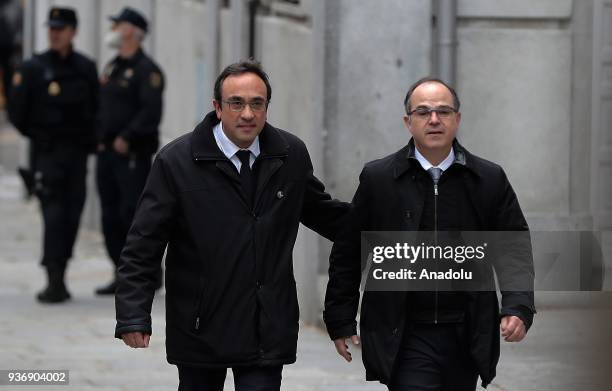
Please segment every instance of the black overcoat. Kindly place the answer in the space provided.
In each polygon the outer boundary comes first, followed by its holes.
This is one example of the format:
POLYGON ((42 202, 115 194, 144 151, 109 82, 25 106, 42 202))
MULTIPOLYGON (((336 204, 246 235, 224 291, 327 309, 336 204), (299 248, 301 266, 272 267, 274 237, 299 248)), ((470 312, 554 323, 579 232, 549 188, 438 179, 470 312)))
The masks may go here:
POLYGON ((254 164, 257 182, 253 209, 245 200, 237 170, 216 145, 212 129, 219 122, 212 111, 194 130, 165 146, 157 155, 141 198, 121 256, 116 297, 117 326, 115 336, 132 331, 151 332, 151 307, 155 289, 155 279, 167 244, 166 271, 166 345, 168 362, 175 364, 215 368, 257 365, 276 365, 292 363, 296 358, 299 312, 292 260, 292 252, 300 222, 332 241, 349 209, 349 204, 333 200, 313 173, 312 163, 304 143, 294 135, 266 124, 259 137, 261 153, 254 164))
MULTIPOLYGON (((324 319, 331 339, 356 335, 356 318, 360 296, 359 289, 361 274, 360 231, 418 231, 424 204, 423 178, 426 174, 415 157, 414 141, 410 140, 408 145, 392 155, 366 164, 360 176, 360 183, 353 200, 353 208, 347 220, 347 228, 336 238, 330 258, 330 278, 326 294, 324 319)), ((458 165, 454 171, 461 176, 471 205, 466 205, 457 212, 464 227, 458 228, 473 231, 527 231, 528 227, 515 194, 502 168, 498 165, 471 154, 456 141, 453 146, 456 156, 454 164, 458 165)), ((360 332, 367 380, 378 380, 387 385, 390 380, 395 359, 402 340, 408 305, 406 292, 394 291, 371 291, 365 290, 361 305, 360 332)), ((485 387, 493 379, 499 356, 500 333, 499 328, 500 315, 514 315, 520 317, 529 329, 535 312, 532 288, 525 291, 502 291, 502 307, 500 312, 497 295, 494 288, 488 291, 468 292, 467 325, 470 351, 485 387)), ((532 287, 534 276, 530 242, 517 246, 516 251, 529 251, 518 255, 511 264, 506 264, 506 272, 527 281, 523 284, 532 287)))

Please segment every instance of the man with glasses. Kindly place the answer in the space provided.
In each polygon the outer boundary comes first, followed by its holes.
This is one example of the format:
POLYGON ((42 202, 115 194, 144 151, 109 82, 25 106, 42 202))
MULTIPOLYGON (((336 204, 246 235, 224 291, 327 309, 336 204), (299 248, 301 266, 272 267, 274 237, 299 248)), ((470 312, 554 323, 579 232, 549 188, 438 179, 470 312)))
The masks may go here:
POLYGON ((73 49, 73 41, 77 33, 77 15, 74 9, 62 7, 52 7, 49 12, 48 25, 49 50, 35 55, 24 63, 13 75, 8 109, 9 119, 21 133, 30 139, 31 156, 30 170, 20 170, 30 190, 35 193, 40 201, 44 225, 42 265, 47 269, 47 287, 37 294, 38 301, 45 303, 57 303, 69 300, 71 296, 65 285, 64 277, 68 261, 71 257, 86 196, 87 155, 95 150, 94 120, 98 101, 98 83, 95 62, 73 49))
POLYGON ((279 390, 283 365, 295 362, 299 314, 295 279, 293 275, 292 252, 300 222, 332 241, 341 225, 350 205, 331 198, 313 172, 312 164, 305 144, 295 136, 266 122, 271 96, 271 87, 266 74, 257 62, 248 60, 230 65, 218 76, 214 88, 213 109, 192 132, 168 144, 157 155, 143 193, 121 257, 116 296, 117 325, 115 336, 134 348, 147 347, 152 330, 150 314, 156 276, 166 247, 166 345, 168 362, 178 366, 179 390, 222 390, 228 367, 233 369, 235 390, 279 390))
POLYGON ((361 342, 357 335, 356 318, 359 301, 360 269, 360 231, 420 231, 421 237, 427 232, 456 231, 524 231, 528 228, 515 194, 502 167, 471 154, 457 142, 456 137, 461 118, 459 99, 454 89, 437 78, 424 78, 415 83, 406 93, 404 123, 413 137, 407 145, 394 154, 366 164, 360 176, 360 183, 353 200, 353 208, 348 218, 347 229, 337 236, 330 258, 329 281, 326 294, 324 318, 330 335, 339 354, 351 362, 346 339, 363 344, 363 357, 367 380, 377 380, 387 385, 391 391, 432 390, 475 391, 478 375, 485 387, 493 379, 498 358, 500 333, 508 343, 522 341, 532 323, 535 311, 533 297, 533 266, 530 249, 517 248, 517 277, 528 290, 502 291, 502 306, 500 311, 494 286, 488 291, 471 291, 453 292, 434 289, 430 291, 365 291, 361 305, 361 342))

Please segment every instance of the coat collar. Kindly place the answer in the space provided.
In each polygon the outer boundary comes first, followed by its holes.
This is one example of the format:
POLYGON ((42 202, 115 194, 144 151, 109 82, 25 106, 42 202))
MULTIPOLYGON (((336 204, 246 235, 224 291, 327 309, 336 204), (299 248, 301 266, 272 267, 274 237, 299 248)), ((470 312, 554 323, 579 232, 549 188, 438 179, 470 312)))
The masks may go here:
POLYGON ((144 51, 140 47, 134 54, 134 55, 128 58, 124 58, 118 55, 114 57, 113 62, 112 60, 113 63, 124 64, 127 66, 135 66, 140 60, 140 59, 144 57, 144 51))
MULTIPOLYGON (((415 148, 414 139, 411 139, 405 147, 398 151, 395 155, 393 167, 394 172, 393 173, 395 180, 412 168, 416 167, 420 167, 420 164, 416 158, 415 153, 415 148)), ((457 164, 466 168, 477 176, 480 176, 476 166, 475 167, 473 156, 455 139, 453 142, 453 147, 455 155, 455 159, 453 165, 457 164)))
MULTIPOLYGON (((205 117, 196 127, 193 132, 192 141, 192 155, 195 160, 226 160, 227 158, 219 148, 214 138, 213 129, 219 121, 216 115, 215 111, 211 111, 205 117)), ((275 128, 266 122, 262 131, 259 136, 260 150, 259 159, 287 156, 289 147, 288 143, 279 130, 275 128)))
POLYGON ((67 63, 71 61, 74 56, 74 52, 72 44, 66 57, 61 57, 58 51, 53 50, 49 49, 42 54, 42 55, 47 57, 52 61, 62 63, 67 63))

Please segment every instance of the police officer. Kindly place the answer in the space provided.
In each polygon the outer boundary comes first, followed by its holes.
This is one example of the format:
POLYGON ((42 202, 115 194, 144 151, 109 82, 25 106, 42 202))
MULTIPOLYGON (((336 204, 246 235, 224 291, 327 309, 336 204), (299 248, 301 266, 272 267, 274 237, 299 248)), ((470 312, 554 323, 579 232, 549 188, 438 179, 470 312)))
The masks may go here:
POLYGON ((49 11, 48 26, 49 50, 34 56, 22 64, 12 77, 12 86, 8 109, 10 120, 20 132, 31 140, 32 156, 31 162, 36 182, 36 193, 40 201, 44 224, 44 238, 42 264, 47 271, 49 285, 36 296, 41 303, 53 303, 66 301, 71 297, 63 281, 68 259, 72 257, 72 252, 86 195, 86 166, 88 153, 95 151, 95 135, 94 124, 98 93, 98 79, 95 63, 74 50, 72 43, 77 31, 77 15, 73 9, 54 7, 49 11))
MULTIPOLYGON (((164 87, 164 77, 159 67, 143 52, 141 45, 149 28, 145 18, 136 10, 126 7, 116 16, 111 16, 112 29, 105 38, 107 45, 118 50, 118 55, 107 64, 101 76, 98 145, 97 181, 102 210, 102 223, 107 251, 116 268, 134 213, 137 201, 143 188, 151 166, 151 159, 158 146, 158 129, 162 112, 162 94, 164 87)), ((114 278, 109 284, 96 289, 97 294, 115 294, 116 283, 114 278)))

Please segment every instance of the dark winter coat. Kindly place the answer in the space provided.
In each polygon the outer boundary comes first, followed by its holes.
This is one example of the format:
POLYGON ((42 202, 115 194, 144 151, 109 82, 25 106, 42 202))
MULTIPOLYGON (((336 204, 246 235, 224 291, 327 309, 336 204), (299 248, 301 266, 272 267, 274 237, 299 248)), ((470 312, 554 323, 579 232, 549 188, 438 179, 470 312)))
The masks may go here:
POLYGON ((310 157, 303 142, 289 133, 266 124, 259 137, 261 153, 252 166, 258 180, 252 209, 246 201, 236 168, 219 149, 214 139, 213 127, 219 122, 212 111, 194 131, 175 140, 161 150, 155 160, 121 256, 116 297, 117 326, 115 337, 130 331, 152 332, 150 312, 155 289, 155 280, 166 245, 166 336, 167 358, 170 363, 215 368, 258 365, 281 365, 295 362, 299 314, 295 279, 293 274, 292 253, 300 222, 333 241, 350 205, 333 199, 325 192, 323 184, 314 176, 310 157))
MULTIPOLYGON (((360 176, 360 183, 353 200, 353 209, 348 218, 347 229, 337 237, 330 258, 330 277, 326 295, 324 319, 332 339, 355 335, 361 274, 360 249, 360 231, 415 231, 419 229, 424 205, 424 182, 433 183, 414 156, 414 143, 412 139, 408 145, 392 155, 366 164, 360 176)), ((483 231, 527 231, 528 227, 515 194, 502 168, 495 164, 471 154, 455 141, 453 146, 456 158, 449 170, 463 179, 469 205, 460 208, 458 220, 462 225, 458 230, 483 231)), ((378 380, 386 384, 390 381, 395 358, 401 343, 409 306, 407 293, 396 291, 370 291, 366 290, 362 299, 360 326, 364 363, 368 380, 378 380)), ((499 356, 499 327, 500 315, 514 315, 520 317, 528 328, 532 323, 534 311, 533 291, 503 291, 501 313, 495 290, 468 293, 466 320, 470 351, 485 386, 493 379, 499 356)), ((529 243, 525 243, 529 250, 515 269, 532 287, 533 281, 533 265, 529 243)))

